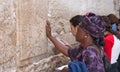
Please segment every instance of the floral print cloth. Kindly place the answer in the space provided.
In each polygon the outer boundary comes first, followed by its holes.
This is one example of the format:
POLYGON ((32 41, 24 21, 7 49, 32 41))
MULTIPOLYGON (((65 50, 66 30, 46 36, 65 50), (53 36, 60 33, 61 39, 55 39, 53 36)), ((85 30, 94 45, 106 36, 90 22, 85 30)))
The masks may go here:
POLYGON ((75 48, 71 48, 68 50, 68 54, 72 62, 73 61, 81 61, 85 62, 86 66, 87 66, 88 72, 105 72, 104 68, 104 64, 103 63, 101 54, 93 47, 95 46, 88 46, 88 47, 83 49, 80 45, 79 47, 75 48))

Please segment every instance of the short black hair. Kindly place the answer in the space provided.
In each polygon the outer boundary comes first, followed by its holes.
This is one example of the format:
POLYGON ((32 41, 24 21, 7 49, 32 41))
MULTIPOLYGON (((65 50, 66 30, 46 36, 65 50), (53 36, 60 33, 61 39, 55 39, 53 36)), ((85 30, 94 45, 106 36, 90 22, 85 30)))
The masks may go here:
POLYGON ((70 19, 70 22, 75 28, 78 24, 79 26, 79 24, 82 20, 83 16, 81 15, 77 15, 75 16, 70 19))

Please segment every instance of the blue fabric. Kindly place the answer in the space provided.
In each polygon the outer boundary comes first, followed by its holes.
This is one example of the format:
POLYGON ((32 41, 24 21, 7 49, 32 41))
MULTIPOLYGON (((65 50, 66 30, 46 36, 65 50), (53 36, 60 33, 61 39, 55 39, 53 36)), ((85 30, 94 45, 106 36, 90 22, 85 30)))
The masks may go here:
POLYGON ((117 31, 117 26, 115 22, 113 25, 112 23, 112 30, 117 31))
POLYGON ((67 72, 88 72, 86 66, 87 65, 83 62, 77 61, 73 61, 68 64, 69 71, 67 72))

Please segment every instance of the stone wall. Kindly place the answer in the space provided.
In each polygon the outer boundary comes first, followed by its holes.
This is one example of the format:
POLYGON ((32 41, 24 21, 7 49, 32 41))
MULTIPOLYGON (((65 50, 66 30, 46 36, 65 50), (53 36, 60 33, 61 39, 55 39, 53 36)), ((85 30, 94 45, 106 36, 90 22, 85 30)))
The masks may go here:
POLYGON ((104 15, 102 14, 106 15, 110 13, 113 13, 117 15, 113 0, 0 0, 0 72, 52 72, 56 66, 59 66, 63 64, 67 64, 67 63, 69 59, 62 55, 57 53, 59 55, 54 55, 57 51, 54 47, 54 45, 48 40, 47 39, 45 33, 45 21, 48 19, 51 23, 52 31, 54 36, 57 37, 61 38, 67 41, 71 44, 75 44, 76 42, 74 38, 71 34, 70 32, 69 19, 73 16, 79 14, 84 14, 87 12, 93 12, 97 14, 104 15), (35 67, 34 64, 38 64, 35 67))
POLYGON ((47 18, 47 12, 48 14, 47 5, 48 4, 47 0, 42 0, 42 2, 41 2, 38 0, 37 1, 31 0, 0 0, 0 72, 8 72, 17 71, 17 68, 22 66, 26 66, 32 64, 33 62, 37 62, 42 59, 47 57, 47 55, 49 55, 47 47, 47 39, 45 35, 45 21, 47 18))
POLYGON ((114 7, 115 13, 118 18, 120 18, 120 0, 114 0, 114 7))
POLYGON ((16 13, 18 25, 17 23, 18 28, 17 26, 18 40, 18 48, 19 48, 18 50, 20 54, 17 55, 19 55, 18 57, 19 61, 20 61, 18 65, 22 66, 30 64, 33 62, 35 62, 39 60, 47 57, 48 52, 47 47, 48 49, 47 44, 47 39, 45 35, 45 24, 47 17, 47 2, 48 4, 47 0, 42 0, 42 2, 39 2, 39 0, 35 1, 36 0, 28 0, 30 1, 24 0, 18 0, 15 2, 19 4, 16 4, 17 8, 16 9, 17 12, 16 13))
POLYGON ((8 70, 15 70, 16 64, 16 38, 17 40, 16 31, 16 21, 15 8, 13 2, 13 0, 0 0, 0 72, 8 72, 8 70))

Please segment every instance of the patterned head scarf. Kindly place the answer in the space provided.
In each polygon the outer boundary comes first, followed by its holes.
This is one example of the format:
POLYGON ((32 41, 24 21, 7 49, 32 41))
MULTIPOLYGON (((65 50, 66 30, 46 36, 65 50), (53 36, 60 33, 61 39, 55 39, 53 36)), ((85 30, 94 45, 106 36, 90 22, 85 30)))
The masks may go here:
POLYGON ((95 38, 99 38, 104 36, 105 27, 105 23, 100 16, 98 16, 93 13, 88 13, 90 14, 86 13, 88 14, 84 16, 82 22, 79 24, 81 28, 82 28, 89 34, 93 37, 95 38))

